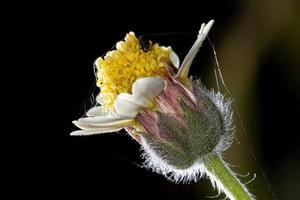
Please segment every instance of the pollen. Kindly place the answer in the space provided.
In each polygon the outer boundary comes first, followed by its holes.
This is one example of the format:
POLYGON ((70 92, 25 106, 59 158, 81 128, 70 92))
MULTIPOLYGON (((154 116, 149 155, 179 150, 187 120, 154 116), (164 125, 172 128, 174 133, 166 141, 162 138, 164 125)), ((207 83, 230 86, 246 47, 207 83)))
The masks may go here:
POLYGON ((167 64, 170 63, 170 58, 171 48, 167 47, 159 46, 159 44, 154 44, 150 41, 146 51, 141 43, 134 33, 130 31, 126 36, 124 41, 121 41, 116 44, 116 50, 109 51, 103 58, 101 57, 96 60, 97 74, 97 85, 100 89, 100 96, 102 100, 102 105, 104 110, 113 110, 115 100, 120 93, 131 93, 132 85, 138 78, 156 76, 164 77, 167 73, 167 64))

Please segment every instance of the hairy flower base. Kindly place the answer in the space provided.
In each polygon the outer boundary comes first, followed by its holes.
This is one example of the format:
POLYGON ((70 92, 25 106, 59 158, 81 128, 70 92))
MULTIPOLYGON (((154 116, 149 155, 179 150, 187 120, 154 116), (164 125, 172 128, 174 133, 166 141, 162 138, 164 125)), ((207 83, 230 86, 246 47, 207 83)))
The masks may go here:
POLYGON ((188 168, 184 169, 179 169, 167 163, 166 160, 165 155, 160 154, 160 153, 153 149, 149 143, 143 138, 142 137, 140 145, 141 143, 143 154, 142 152, 142 157, 145 161, 144 162, 144 167, 164 176, 169 180, 176 183, 188 183, 192 181, 196 182, 203 176, 204 172, 204 167, 203 163, 201 159, 195 161, 193 165, 188 168))
POLYGON ((218 193, 224 192, 227 198, 234 200, 255 200, 255 198, 239 180, 223 160, 220 153, 210 153, 203 157, 198 159, 194 164, 187 169, 178 169, 164 162, 161 155, 159 155, 142 139, 141 141, 143 153, 142 156, 145 160, 144 165, 146 168, 163 175, 169 180, 176 183, 189 183, 192 181, 197 182, 201 177, 206 177, 210 180, 212 185, 214 189, 217 189, 218 193))
POLYGON ((149 113, 140 115, 138 119, 147 130, 148 127, 152 134, 144 133, 139 141, 144 152, 143 157, 145 160, 145 166, 150 169, 165 176, 170 180, 176 182, 181 182, 186 183, 192 181, 196 181, 203 175, 203 161, 207 155, 212 153, 219 154, 228 147, 232 140, 232 117, 230 109, 230 101, 225 101, 224 97, 219 93, 209 92, 199 84, 195 84, 194 89, 198 106, 193 107, 183 102, 182 98, 174 102, 174 98, 168 109, 172 110, 171 104, 181 110, 183 123, 178 121, 182 120, 177 116, 173 118, 172 113, 161 113, 163 112, 151 113, 157 117, 150 117, 143 119, 145 115, 149 116, 149 113), (178 108, 178 103, 181 106, 178 108))

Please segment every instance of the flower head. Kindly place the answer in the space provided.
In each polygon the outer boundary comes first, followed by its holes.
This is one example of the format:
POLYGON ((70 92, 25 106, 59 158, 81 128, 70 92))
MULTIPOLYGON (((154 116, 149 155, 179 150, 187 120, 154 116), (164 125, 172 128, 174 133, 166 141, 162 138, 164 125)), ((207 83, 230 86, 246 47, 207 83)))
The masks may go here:
POLYGON ((105 57, 96 59, 97 73, 97 84, 101 90, 98 99, 98 104, 87 112, 87 117, 72 122, 82 130, 72 132, 71 135, 87 135, 119 131, 122 127, 142 146, 146 166, 174 181, 187 181, 196 180, 202 172, 202 162, 209 153, 219 153, 227 147, 230 142, 231 129, 231 120, 230 103, 226 102, 221 94, 208 91, 203 85, 188 78, 188 73, 192 62, 213 24, 213 20, 206 24, 202 24, 197 39, 181 64, 178 57, 170 47, 165 47, 149 42, 149 48, 145 49, 133 32, 127 34, 124 41, 117 42, 116 49, 108 52, 105 57))
POLYGON ((103 105, 102 105, 105 110, 113 109, 114 103, 115 100, 120 93, 130 93, 133 83, 139 78, 159 76, 165 76, 167 72, 166 64, 170 64, 170 54, 172 51, 170 47, 168 48, 150 42, 148 52, 143 50, 140 42, 133 32, 129 32, 126 36, 124 41, 121 41, 116 44, 116 50, 108 52, 104 58, 100 58, 96 60, 96 64, 98 72, 97 75, 98 79, 97 84, 101 91, 100 96, 102 99, 103 105))

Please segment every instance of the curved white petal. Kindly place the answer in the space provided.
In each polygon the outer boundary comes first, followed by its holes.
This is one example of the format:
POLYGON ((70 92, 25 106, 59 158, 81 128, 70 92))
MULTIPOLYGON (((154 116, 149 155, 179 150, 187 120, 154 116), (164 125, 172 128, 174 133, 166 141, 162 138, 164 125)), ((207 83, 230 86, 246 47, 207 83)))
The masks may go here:
POLYGON ((96 117, 91 117, 81 118, 77 121, 73 121, 73 124, 82 130, 72 132, 71 135, 90 135, 104 133, 115 132, 120 130, 125 127, 131 126, 135 124, 135 120, 133 119, 125 118, 121 118, 109 116, 98 116, 96 117))
POLYGON ((116 100, 115 101, 114 106, 116 110, 116 111, 120 117, 133 118, 144 108, 151 108, 155 105, 154 103, 155 99, 159 93, 163 91, 165 86, 165 83, 161 78, 157 77, 149 77, 145 78, 142 78, 135 81, 132 87, 132 95, 126 93, 122 93, 118 95, 116 100))
POLYGON ((140 111, 144 106, 142 101, 139 100, 132 95, 126 93, 122 93, 118 95, 117 98, 114 103, 114 106, 118 115, 121 117, 134 118, 140 111))
POLYGON ((214 20, 210 20, 207 24, 203 29, 202 33, 203 35, 207 35, 211 28, 214 22, 214 20))
POLYGON ((94 130, 100 128, 110 128, 114 129, 117 128, 121 128, 132 125, 134 123, 134 119, 124 118, 101 116, 97 116, 99 117, 93 117, 81 118, 78 120, 73 121, 73 124, 80 128, 84 130, 94 130))
POLYGON ((132 124, 134 121, 133 119, 129 118, 124 118, 101 116, 97 116, 99 117, 93 117, 81 118, 77 121, 75 121, 75 123, 79 123, 78 122, 86 126, 91 127, 124 127, 132 125, 132 124))
POLYGON ((116 132, 120 130, 121 130, 121 128, 117 129, 109 129, 101 128, 103 129, 91 130, 79 130, 71 132, 71 134, 69 135, 74 136, 86 136, 100 134, 105 133, 116 132))
POLYGON ((103 112, 102 113, 102 109, 101 106, 97 106, 93 107, 87 111, 86 115, 89 117, 99 116, 103 116, 108 114, 103 112))
POLYGON ((176 67, 178 69, 180 64, 180 60, 177 54, 173 51, 171 51, 170 55, 170 59, 174 67, 176 67))
POLYGON ((177 75, 180 79, 185 81, 188 77, 189 70, 193 60, 195 57, 203 42, 211 28, 214 22, 214 20, 210 20, 206 25, 203 23, 200 28, 198 36, 196 40, 186 56, 181 65, 178 71, 177 75))
POLYGON ((132 92, 134 97, 140 101, 144 103, 145 107, 152 107, 155 99, 164 89, 165 85, 165 83, 161 78, 157 77, 149 77, 145 78, 142 78, 135 81, 132 87, 132 92))

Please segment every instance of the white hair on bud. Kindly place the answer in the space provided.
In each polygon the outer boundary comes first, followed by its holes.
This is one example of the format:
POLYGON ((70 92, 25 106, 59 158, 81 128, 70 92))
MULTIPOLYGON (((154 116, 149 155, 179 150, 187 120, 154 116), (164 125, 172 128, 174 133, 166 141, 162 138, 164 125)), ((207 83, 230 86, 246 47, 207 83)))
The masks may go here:
POLYGON ((144 162, 144 167, 164 176, 169 180, 176 183, 189 183, 193 181, 196 182, 202 177, 205 175, 204 166, 202 159, 197 160, 192 166, 186 169, 178 169, 173 166, 169 165, 164 159, 165 156, 160 154, 151 147, 152 145, 147 142, 146 142, 144 138, 141 138, 142 151, 142 157, 145 161, 144 162))
POLYGON ((221 153, 227 149, 228 148, 229 148, 232 143, 233 140, 235 127, 233 125, 233 113, 231 107, 232 101, 229 99, 225 99, 225 97, 219 92, 215 93, 212 89, 211 91, 204 91, 211 100, 215 104, 219 111, 221 115, 223 122, 223 127, 224 133, 223 133, 219 142, 215 148, 214 151, 216 153, 221 153))
MULTIPOLYGON (((141 137, 142 154, 142 158, 145 160, 144 163, 145 168, 149 169, 156 173, 161 174, 171 181, 177 183, 188 183, 193 181, 196 182, 202 177, 206 174, 210 177, 213 176, 205 169, 204 162, 206 158, 205 156, 200 158, 190 167, 186 169, 179 169, 167 163, 165 155, 161 155, 160 152, 153 149, 153 145, 141 137)), ((210 91, 202 87, 201 88, 202 90, 208 97, 216 106, 219 111, 223 121, 224 133, 223 133, 219 142, 212 152, 219 155, 225 150, 229 147, 232 142, 234 128, 232 124, 233 122, 233 114, 231 110, 231 100, 226 100, 222 94, 218 92, 210 91)), ((215 180, 211 183, 215 187, 216 185, 219 192, 222 188, 215 178, 210 178, 210 180, 215 180)))
MULTIPOLYGON (((161 155, 151 147, 151 144, 147 143, 145 139, 141 137, 142 152, 143 150, 142 156, 145 160, 144 167, 164 176, 170 181, 178 184, 179 183, 187 184, 193 181, 196 182, 201 178, 205 176, 209 179, 214 190, 217 190, 219 196, 221 192, 225 193, 226 197, 230 199, 235 199, 230 191, 224 185, 215 174, 211 171, 205 166, 205 162, 209 160, 209 156, 205 156, 197 161, 190 167, 186 169, 178 169, 173 166, 169 165, 164 159, 165 156, 161 155)), ((249 193, 245 186, 246 185, 241 184, 246 192, 251 196, 251 200, 255 200, 255 196, 249 193)), ((234 174, 231 170, 227 167, 230 172, 234 174)), ((214 153, 218 155, 222 159, 220 154, 214 153)))

